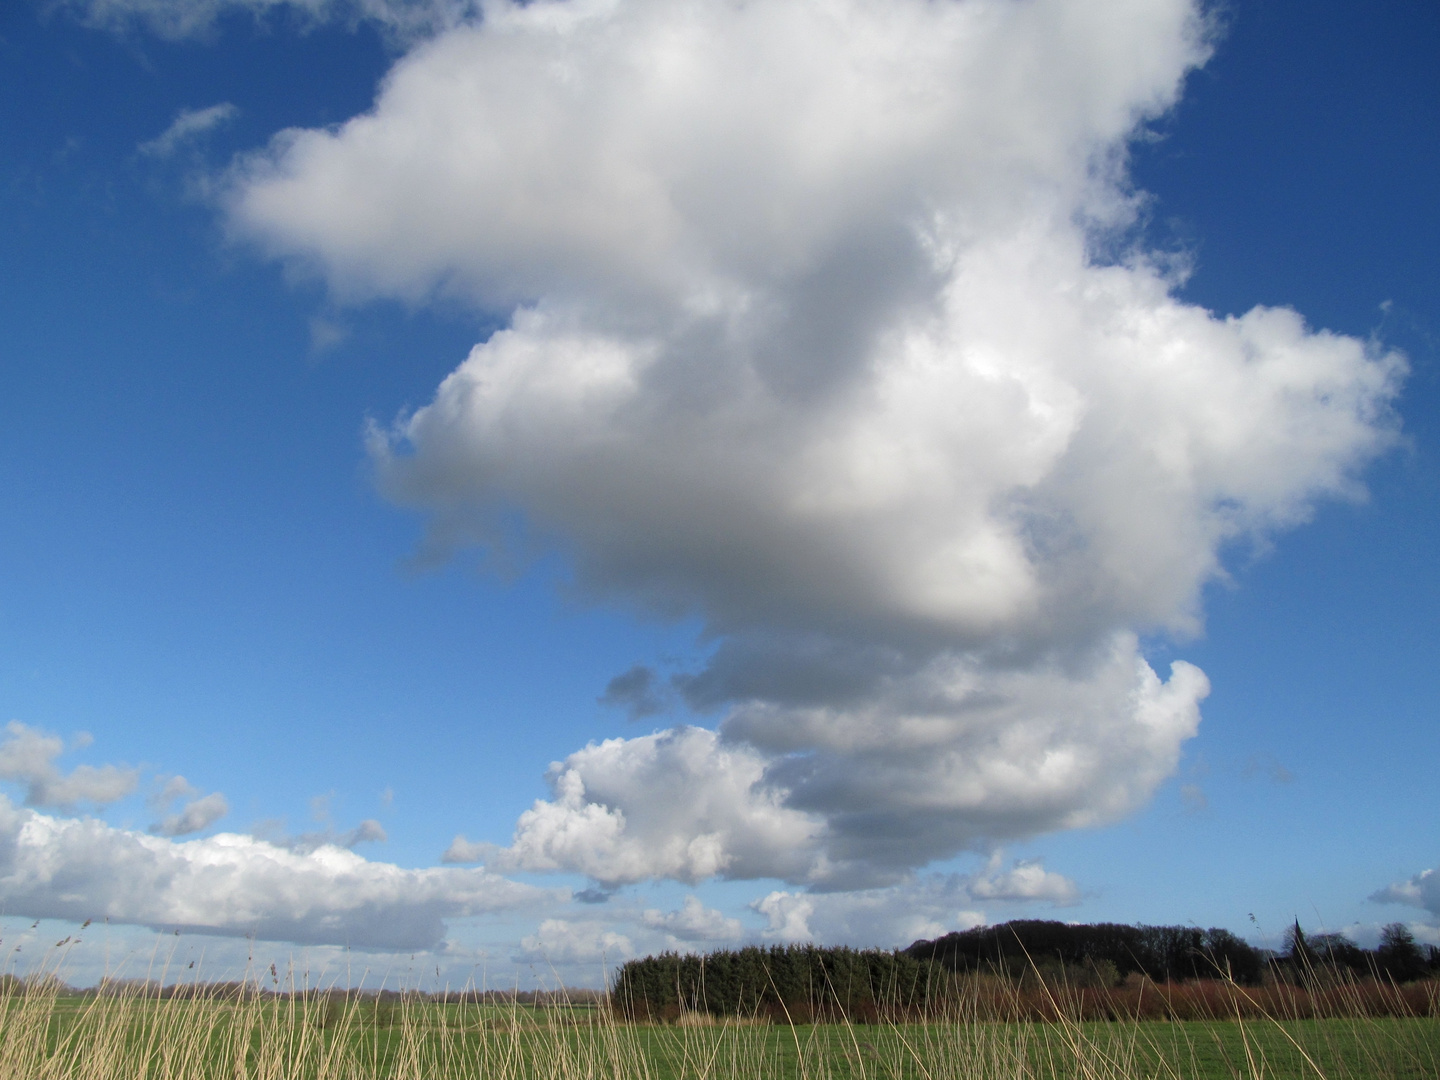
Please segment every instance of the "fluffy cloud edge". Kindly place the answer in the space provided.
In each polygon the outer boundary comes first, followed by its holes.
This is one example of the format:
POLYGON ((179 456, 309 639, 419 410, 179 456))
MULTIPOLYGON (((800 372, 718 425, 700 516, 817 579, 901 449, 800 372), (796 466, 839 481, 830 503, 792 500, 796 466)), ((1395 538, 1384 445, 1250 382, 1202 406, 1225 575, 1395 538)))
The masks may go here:
POLYGON ((17 807, 0 796, 0 903, 8 913, 80 921, 95 919, 215 935, 398 951, 435 948, 444 942, 448 920, 506 911, 543 909, 568 897, 568 891, 533 887, 478 869, 437 868, 411 869, 369 860, 333 843, 298 851, 244 835, 225 833, 186 842, 119 828, 92 818, 64 819, 17 807))

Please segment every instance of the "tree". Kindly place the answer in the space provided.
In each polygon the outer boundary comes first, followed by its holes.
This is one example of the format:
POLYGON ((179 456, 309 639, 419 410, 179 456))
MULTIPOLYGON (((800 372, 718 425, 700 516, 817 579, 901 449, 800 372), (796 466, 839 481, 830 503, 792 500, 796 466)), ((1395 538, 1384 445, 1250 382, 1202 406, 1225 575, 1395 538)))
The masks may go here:
POLYGON ((1390 923, 1383 928, 1377 958, 1381 971, 1387 976, 1397 982, 1413 981, 1424 977, 1428 965, 1410 930, 1402 923, 1390 923))

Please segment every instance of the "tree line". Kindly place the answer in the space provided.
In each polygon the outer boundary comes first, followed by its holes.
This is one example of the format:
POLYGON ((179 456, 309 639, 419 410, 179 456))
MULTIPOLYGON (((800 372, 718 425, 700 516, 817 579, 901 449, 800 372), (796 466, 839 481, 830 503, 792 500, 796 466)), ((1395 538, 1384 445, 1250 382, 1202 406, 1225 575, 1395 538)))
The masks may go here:
POLYGON ((843 1016, 859 1020, 877 1018, 883 1012, 922 1009, 935 989, 932 966, 899 950, 821 948, 811 945, 777 945, 718 951, 703 955, 668 952, 627 962, 620 968, 611 990, 611 1000, 624 1015, 634 1019, 671 1019, 684 1012, 763 1017, 798 1023, 843 1016))
POLYGON ((1323 974, 1346 973, 1357 978, 1373 977, 1397 983, 1440 977, 1440 948, 1419 945, 1404 923, 1391 923, 1384 928, 1377 949, 1364 949, 1342 934, 1305 935, 1297 920, 1287 933, 1285 950, 1279 952, 1253 946, 1226 929, 1116 924, 1109 923, 1078 925, 1038 920, 1021 920, 949 934, 933 941, 917 941, 904 952, 954 972, 1000 972, 1019 977, 1029 970, 1059 965, 1083 979, 1086 971, 1102 971, 1120 980, 1137 973, 1157 982, 1180 982, 1198 979, 1228 979, 1244 985, 1257 985, 1269 978, 1299 985, 1323 974))
POLYGON ((1260 983, 1269 956, 1225 929, 1104 923, 1079 925, 1040 920, 1018 920, 951 933, 933 941, 919 940, 903 951, 909 956, 934 963, 953 973, 995 972, 1022 978, 1033 969, 1045 970, 1060 967, 1080 981, 1122 980, 1130 974, 1141 974, 1156 982, 1176 982, 1196 979, 1229 978, 1246 986, 1260 983))
POLYGON ((1043 920, 1020 920, 953 933, 894 951, 790 945, 720 950, 703 955, 668 952, 626 962, 611 987, 611 1000, 623 1014, 635 1019, 672 1019, 685 1012, 764 1017, 803 1023, 842 1014, 854 1020, 919 1012, 944 1000, 958 977, 995 974, 1022 983, 1039 979, 1079 987, 1116 987, 1137 975, 1161 984, 1221 979, 1252 987, 1268 982, 1308 985, 1340 977, 1402 983, 1440 977, 1440 948, 1420 946, 1402 923, 1386 926, 1377 949, 1366 950, 1340 934, 1305 935, 1297 922, 1290 930, 1284 951, 1256 948, 1226 929, 1104 923, 1079 925, 1043 920))

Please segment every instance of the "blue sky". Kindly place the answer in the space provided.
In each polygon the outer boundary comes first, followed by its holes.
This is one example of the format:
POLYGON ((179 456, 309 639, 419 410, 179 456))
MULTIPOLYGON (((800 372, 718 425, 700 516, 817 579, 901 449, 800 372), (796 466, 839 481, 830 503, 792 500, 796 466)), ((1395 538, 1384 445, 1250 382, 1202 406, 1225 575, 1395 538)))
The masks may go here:
POLYGON ((461 5, 78 0, 8 5, 0 16, 0 370, 4 391, 0 684, 3 708, 0 907, 16 929, 109 917, 110 957, 89 940, 66 961, 80 981, 174 929, 218 971, 258 947, 340 969, 348 942, 371 968, 596 982, 604 965, 645 951, 801 938, 874 946, 1017 915, 1227 926, 1262 941, 1294 919, 1368 939, 1396 918, 1440 942, 1436 697, 1439 248, 1440 16, 1426 4, 1238 2, 1213 11, 1202 35, 1183 1, 865 5, 774 0, 741 19, 723 4, 461 5), (947 17, 989 45, 966 53, 947 17), (1257 304, 1300 313, 1242 321, 1257 304))

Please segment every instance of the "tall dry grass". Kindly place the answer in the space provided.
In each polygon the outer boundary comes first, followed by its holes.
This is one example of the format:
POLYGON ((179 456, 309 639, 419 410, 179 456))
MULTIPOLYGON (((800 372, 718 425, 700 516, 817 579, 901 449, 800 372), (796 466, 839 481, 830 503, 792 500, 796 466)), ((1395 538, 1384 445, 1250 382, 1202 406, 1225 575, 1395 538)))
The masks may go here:
POLYGON ((1220 983, 1171 987, 1142 983, 1116 988, 1102 1001, 1096 989, 1033 980, 972 979, 958 982, 942 1013, 907 1023, 898 1018, 813 1024, 683 1014, 667 1025, 625 1023, 606 1006, 444 1004, 413 993, 389 997, 307 989, 278 979, 270 993, 250 982, 223 987, 165 988, 160 982, 108 983, 101 992, 76 993, 44 973, 0 986, 0 1080, 488 1080, 849 1080, 1104 1080, 1321 1077, 1331 1080, 1413 1080, 1440 1075, 1440 1031, 1433 992, 1421 1003, 1412 988, 1352 985, 1250 988, 1220 983), (1313 1019, 1324 1008, 1332 1019, 1313 1019))

